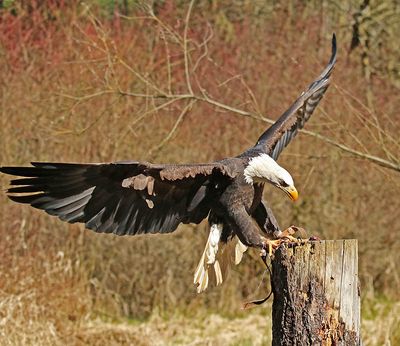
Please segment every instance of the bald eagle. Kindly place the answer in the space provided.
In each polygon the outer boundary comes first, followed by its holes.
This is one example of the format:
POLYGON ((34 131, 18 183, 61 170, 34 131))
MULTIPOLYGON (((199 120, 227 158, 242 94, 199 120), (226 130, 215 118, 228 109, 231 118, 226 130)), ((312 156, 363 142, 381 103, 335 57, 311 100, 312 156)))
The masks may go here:
POLYGON ((284 236, 272 212, 262 199, 264 184, 269 183, 285 192, 291 200, 296 200, 299 196, 289 172, 275 162, 283 150, 308 120, 329 86, 329 79, 336 61, 336 38, 333 34, 331 59, 324 70, 280 117, 276 122, 261 135, 255 145, 236 157, 230 157, 211 163, 189 164, 157 164, 133 161, 93 164, 32 162, 31 167, 0 167, 2 173, 22 177, 11 181, 8 196, 12 201, 28 204, 70 223, 83 223, 86 228, 102 233, 113 233, 117 235, 135 235, 143 233, 167 233, 175 231, 179 224, 200 223, 203 219, 208 218, 210 233, 200 262, 195 272, 194 281, 199 293, 207 288, 209 279, 209 270, 213 268, 213 276, 218 284, 222 282, 221 266, 218 255, 224 244, 235 242, 235 262, 238 263, 247 247, 254 247, 263 250, 270 248, 274 241, 284 236))

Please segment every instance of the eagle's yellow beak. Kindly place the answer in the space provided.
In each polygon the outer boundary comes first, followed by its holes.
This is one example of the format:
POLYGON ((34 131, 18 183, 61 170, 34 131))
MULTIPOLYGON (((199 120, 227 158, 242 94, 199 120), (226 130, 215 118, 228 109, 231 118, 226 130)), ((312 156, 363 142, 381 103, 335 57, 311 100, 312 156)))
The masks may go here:
POLYGON ((288 195, 292 201, 296 201, 298 198, 298 193, 297 189, 293 186, 290 186, 284 189, 284 190, 288 195))

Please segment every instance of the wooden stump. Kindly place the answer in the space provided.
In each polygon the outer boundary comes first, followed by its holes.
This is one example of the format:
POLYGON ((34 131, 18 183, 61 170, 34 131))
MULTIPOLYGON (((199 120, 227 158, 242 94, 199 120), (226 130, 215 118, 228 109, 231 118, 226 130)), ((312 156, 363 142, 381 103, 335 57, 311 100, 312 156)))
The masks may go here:
POLYGON ((358 276, 358 261, 357 240, 345 240, 329 241, 317 241, 289 248, 283 246, 278 249, 272 262, 272 284, 274 296, 273 307, 273 346, 280 345, 336 345, 357 346, 361 344, 360 333, 360 296, 358 276))

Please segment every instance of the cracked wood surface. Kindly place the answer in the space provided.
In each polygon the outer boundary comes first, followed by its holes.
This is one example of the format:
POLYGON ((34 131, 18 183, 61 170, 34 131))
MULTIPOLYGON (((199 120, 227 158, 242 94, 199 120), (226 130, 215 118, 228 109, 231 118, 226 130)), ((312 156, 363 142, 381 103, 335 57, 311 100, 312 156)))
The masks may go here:
POLYGON ((325 241, 317 241, 288 248, 284 245, 278 249, 272 262, 272 283, 274 295, 273 310, 273 346, 280 345, 344 345, 349 346, 360 345, 360 298, 358 274, 358 247, 357 240, 329 240, 325 241))

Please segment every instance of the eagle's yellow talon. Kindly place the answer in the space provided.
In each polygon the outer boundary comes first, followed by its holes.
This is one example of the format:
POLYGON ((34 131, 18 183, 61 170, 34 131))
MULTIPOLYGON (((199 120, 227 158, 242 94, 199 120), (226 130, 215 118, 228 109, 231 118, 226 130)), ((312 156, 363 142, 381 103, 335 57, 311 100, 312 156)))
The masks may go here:
POLYGON ((270 241, 268 244, 269 249, 268 253, 271 258, 273 254, 273 249, 272 244, 270 241))
POLYGON ((268 248, 268 254, 272 259, 276 249, 283 243, 285 242, 285 239, 276 239, 272 240, 270 239, 266 239, 264 242, 264 249, 268 248))

